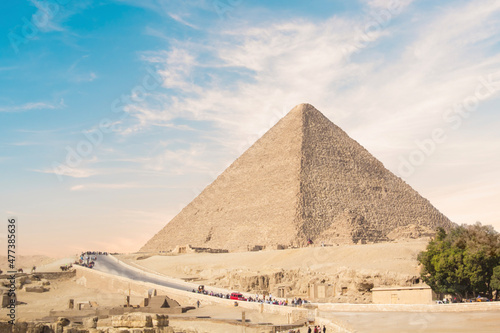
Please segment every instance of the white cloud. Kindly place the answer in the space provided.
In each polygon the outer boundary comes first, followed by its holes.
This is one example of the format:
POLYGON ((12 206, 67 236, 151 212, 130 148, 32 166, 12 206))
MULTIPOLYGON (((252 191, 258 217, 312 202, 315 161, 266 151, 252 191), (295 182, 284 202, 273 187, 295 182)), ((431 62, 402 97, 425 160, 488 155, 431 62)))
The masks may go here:
POLYGON ((99 174, 96 170, 81 168, 75 168, 64 165, 60 165, 51 169, 37 169, 31 170, 36 172, 52 174, 59 176, 66 176, 74 178, 87 178, 99 174))
MULTIPOLYGON (((165 80, 164 87, 178 91, 176 98, 159 94, 155 97, 162 107, 153 109, 149 104, 137 105, 133 111, 143 127, 159 121, 168 121, 177 116, 213 122, 232 137, 252 136, 268 128, 275 118, 298 103, 310 102, 345 127, 356 133, 361 133, 361 138, 377 137, 381 146, 389 145, 390 138, 384 139, 372 133, 379 131, 401 129, 406 132, 406 147, 428 127, 440 122, 444 111, 474 92, 480 75, 488 75, 491 71, 500 69, 500 58, 495 54, 488 56, 477 46, 496 39, 496 20, 490 20, 499 7, 498 3, 488 1, 487 6, 468 6, 460 10, 454 7, 427 21, 414 22, 408 27, 416 31, 416 37, 407 41, 389 25, 382 30, 370 31, 369 42, 356 44, 367 32, 352 27, 364 25, 338 16, 322 22, 312 22, 301 20, 248 29, 244 27, 222 32, 213 36, 212 46, 178 42, 171 51, 151 54, 145 60, 165 65, 159 72, 165 80), (221 69, 246 71, 249 80, 235 80, 231 85, 213 73, 210 84, 194 84, 194 76, 208 66, 216 71, 221 69), (373 49, 380 40, 396 39, 401 45, 392 55, 373 49), (196 58, 211 50, 216 60, 203 64, 196 58), (349 60, 353 53, 359 53, 360 60, 349 60), (373 59, 364 59, 365 54, 371 54, 373 59)), ((370 1, 372 7, 388 6, 388 1, 370 1)), ((369 23, 373 19, 369 14, 365 19, 369 23)), ((411 1, 401 2, 407 6, 411 1)))
MULTIPOLYGON (((211 142, 219 145, 208 144, 205 149, 219 149, 224 145, 234 158, 259 137, 296 104, 310 102, 378 157, 392 170, 397 171, 398 157, 414 149, 415 141, 427 138, 434 128, 450 126, 442 119, 445 112, 475 93, 481 78, 500 71, 500 55, 492 47, 498 43, 500 2, 487 0, 479 6, 475 3, 451 4, 430 15, 422 15, 414 5, 411 12, 400 11, 405 18, 397 21, 395 15, 373 28, 377 12, 389 5, 389 0, 368 0, 367 14, 362 21, 346 17, 336 16, 323 21, 293 20, 254 27, 242 26, 213 32, 208 43, 198 44, 192 41, 175 41, 171 50, 146 54, 144 60, 164 67, 158 71, 165 80, 164 86, 176 94, 152 93, 147 102, 136 105, 130 111, 136 121, 134 129, 140 131, 162 123, 167 124, 178 117, 203 121, 211 124, 215 130, 207 135, 211 142), (209 79, 200 82, 199 78, 203 75, 209 79)), ((204 154, 193 155, 185 151, 165 154, 158 158, 158 168, 164 168, 168 163, 178 166, 198 163, 197 169, 202 171, 204 154)), ((499 97, 494 94, 479 102, 479 110, 488 101, 499 97)), ((481 142, 465 148, 470 151, 481 149, 481 142)), ((408 8, 412 1, 400 1, 400 9, 408 8)), ((474 172, 469 166, 463 165, 460 172, 474 172)), ((431 158, 438 162, 442 148, 431 158)), ((455 137, 457 145, 464 141, 455 137)))
POLYGON ((58 1, 30 0, 31 4, 37 8, 37 11, 31 16, 31 23, 35 25, 42 32, 65 32, 68 30, 62 24, 69 18, 92 4, 92 2, 88 0, 72 1, 58 1))
POLYGON ((10 145, 17 146, 30 146, 41 145, 44 143, 40 142, 34 142, 25 141, 21 142, 18 142, 10 143, 10 145))
POLYGON ((127 189, 148 188, 168 188, 164 186, 154 185, 149 185, 133 183, 91 183, 89 184, 82 184, 73 186, 69 189, 72 191, 93 190, 116 190, 127 189))
POLYGON ((174 150, 167 147, 163 148, 159 146, 151 152, 148 158, 143 165, 146 170, 164 171, 170 174, 178 175, 191 174, 203 172, 205 173, 209 171, 209 166, 210 162, 205 161, 208 159, 206 145, 198 144, 192 144, 186 149, 178 149, 174 150))
POLYGON ((389 9, 397 13, 398 13, 411 4, 414 0, 365 0, 364 2, 371 8, 380 10, 389 9))
POLYGON ((38 9, 32 16, 32 21, 40 30, 44 32, 59 31, 64 31, 64 28, 62 28, 55 18, 59 15, 62 8, 58 3, 54 2, 45 1, 29 0, 38 9))
POLYGON ((57 105, 52 103, 42 102, 32 102, 14 106, 0 107, 0 112, 22 112, 34 110, 51 109, 55 109, 64 106, 64 103, 61 99, 61 102, 57 105))
POLYGON ((168 15, 173 19, 178 22, 189 27, 194 29, 199 30, 199 27, 186 21, 178 15, 177 14, 169 13, 168 15))

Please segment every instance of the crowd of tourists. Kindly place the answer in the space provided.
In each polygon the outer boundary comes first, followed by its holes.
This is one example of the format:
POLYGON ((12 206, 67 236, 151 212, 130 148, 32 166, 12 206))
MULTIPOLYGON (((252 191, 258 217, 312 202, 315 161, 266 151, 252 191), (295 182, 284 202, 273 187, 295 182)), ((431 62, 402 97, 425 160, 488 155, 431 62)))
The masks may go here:
POLYGON ((84 255, 91 256, 104 255, 108 255, 108 253, 107 252, 97 251, 85 251, 87 252, 82 252, 81 256, 84 255))
POLYGON ((94 267, 98 255, 108 255, 108 252, 92 251, 81 252, 79 259, 74 263, 77 264, 83 267, 92 268, 94 267))
POLYGON ((322 329, 319 325, 317 325, 312 328, 309 325, 307 333, 325 333, 326 331, 326 327, 323 325, 322 329))
MULTIPOLYGON (((323 324, 322 328, 320 325, 315 325, 317 326, 309 326, 307 329, 307 333, 326 333, 327 331, 326 327, 323 324)), ((301 330, 299 329, 295 330, 294 329, 286 331, 289 333, 301 333, 301 330)))
MULTIPOLYGON (((286 300, 288 299, 282 300, 273 298, 272 294, 267 295, 269 296, 255 294, 256 297, 240 298, 236 300, 242 301, 253 302, 267 304, 286 306, 300 306, 305 303, 307 303, 307 301, 300 298, 295 298, 290 301, 286 300)), ((217 293, 212 291, 208 291, 203 288, 198 288, 198 290, 193 289, 192 292, 225 299, 235 299, 231 298, 231 294, 221 293, 217 293)))

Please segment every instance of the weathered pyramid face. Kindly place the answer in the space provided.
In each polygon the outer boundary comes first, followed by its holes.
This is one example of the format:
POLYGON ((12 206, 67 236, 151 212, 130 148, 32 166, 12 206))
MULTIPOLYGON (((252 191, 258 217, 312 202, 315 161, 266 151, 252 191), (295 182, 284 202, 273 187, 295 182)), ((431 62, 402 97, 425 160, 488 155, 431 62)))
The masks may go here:
POLYGON ((292 110, 242 155, 145 245, 140 251, 160 251, 171 250, 177 245, 234 250, 246 250, 257 245, 271 247, 282 246, 299 246, 307 244, 308 240, 330 244, 386 241, 409 235, 413 237, 426 236, 439 226, 448 228, 452 223, 407 184, 388 170, 366 150, 312 106, 308 104, 300 104, 292 110))

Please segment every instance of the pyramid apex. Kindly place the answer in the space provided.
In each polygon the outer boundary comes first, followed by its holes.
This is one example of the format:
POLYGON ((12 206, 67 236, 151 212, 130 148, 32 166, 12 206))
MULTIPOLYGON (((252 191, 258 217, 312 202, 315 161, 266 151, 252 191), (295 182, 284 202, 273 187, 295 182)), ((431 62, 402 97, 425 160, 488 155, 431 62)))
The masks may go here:
POLYGON ((315 110, 319 112, 314 106, 308 103, 302 103, 297 105, 289 112, 294 112, 292 111, 299 112, 305 112, 309 110, 315 110))
POLYGON ((292 108, 287 115, 293 116, 297 116, 301 117, 310 116, 314 114, 318 114, 324 117, 324 115, 312 105, 308 103, 301 103, 292 108))

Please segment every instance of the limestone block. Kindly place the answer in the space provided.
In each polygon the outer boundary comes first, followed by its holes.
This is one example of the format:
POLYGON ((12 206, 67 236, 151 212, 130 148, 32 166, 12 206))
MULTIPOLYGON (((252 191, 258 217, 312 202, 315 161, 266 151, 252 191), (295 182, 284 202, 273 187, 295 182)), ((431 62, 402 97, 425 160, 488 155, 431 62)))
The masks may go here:
POLYGON ((112 326, 116 328, 125 327, 130 328, 153 327, 153 323, 151 315, 147 315, 142 313, 132 313, 128 314, 112 317, 112 326))
POLYGON ((98 318, 99 317, 95 316, 93 317, 85 318, 83 322, 84 326, 84 327, 89 328, 97 328, 98 318))
POLYGON ((25 289, 26 292, 30 292, 41 293, 49 291, 49 288, 48 288, 41 286, 26 286, 25 289))
POLYGON ((167 327, 169 324, 168 315, 164 315, 156 314, 157 315, 153 315, 152 320, 154 328, 155 327, 167 327))
POLYGON ((63 332, 64 333, 89 333, 89 330, 84 328, 74 327, 64 327, 63 332))
POLYGON ((59 317, 57 321, 57 324, 59 324, 64 327, 69 325, 70 324, 70 320, 67 318, 63 317, 59 317))

